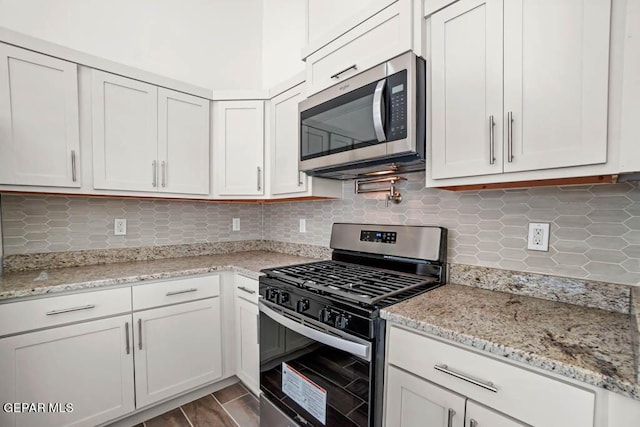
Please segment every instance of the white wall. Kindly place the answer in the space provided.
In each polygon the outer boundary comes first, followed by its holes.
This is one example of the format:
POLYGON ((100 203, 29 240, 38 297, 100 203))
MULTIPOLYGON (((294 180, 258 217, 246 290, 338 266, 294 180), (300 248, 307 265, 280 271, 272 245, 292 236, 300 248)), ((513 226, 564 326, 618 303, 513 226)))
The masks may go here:
POLYGON ((216 90, 239 89, 259 89, 262 82, 262 0, 0 0, 0 26, 107 59, 196 85, 216 90))
POLYGON ((301 50, 305 44, 306 32, 306 2, 302 0, 263 0, 263 27, 262 60, 263 69, 262 84, 265 89, 270 88, 304 70, 305 64, 301 59, 301 50))

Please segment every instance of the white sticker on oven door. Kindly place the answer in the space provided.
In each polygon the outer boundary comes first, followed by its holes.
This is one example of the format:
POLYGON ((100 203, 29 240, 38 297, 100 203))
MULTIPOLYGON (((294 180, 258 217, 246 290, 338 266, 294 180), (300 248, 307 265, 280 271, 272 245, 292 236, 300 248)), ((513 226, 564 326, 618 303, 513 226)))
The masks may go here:
POLYGON ((282 364, 282 391, 324 425, 326 422, 326 400, 327 394, 326 390, 316 384, 284 362, 282 364))

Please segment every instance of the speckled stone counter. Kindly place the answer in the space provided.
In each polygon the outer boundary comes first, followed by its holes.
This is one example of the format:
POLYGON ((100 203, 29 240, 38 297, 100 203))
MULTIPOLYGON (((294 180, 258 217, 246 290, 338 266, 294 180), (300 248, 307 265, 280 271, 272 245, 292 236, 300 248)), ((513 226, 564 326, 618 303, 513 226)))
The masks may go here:
POLYGON ((632 341, 634 332, 629 314, 614 312, 460 285, 449 284, 382 310, 382 317, 391 322, 418 330, 480 350, 543 369, 640 400, 640 390, 632 341))
POLYGON ((40 295, 142 281, 209 273, 217 271, 233 270, 257 279, 260 269, 313 261, 317 259, 266 251, 248 251, 225 254, 176 258, 148 261, 139 261, 46 270, 35 270, 24 272, 6 274, 0 277, 0 301, 23 297, 40 295), (45 280, 37 280, 44 276, 45 280))

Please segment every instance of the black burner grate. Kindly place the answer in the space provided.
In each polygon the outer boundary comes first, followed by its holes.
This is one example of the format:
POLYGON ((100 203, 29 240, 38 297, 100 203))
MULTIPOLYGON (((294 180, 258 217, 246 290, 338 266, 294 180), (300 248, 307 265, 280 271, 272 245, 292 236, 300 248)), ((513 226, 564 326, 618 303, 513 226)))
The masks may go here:
POLYGON ((412 294, 411 290, 421 291, 427 285, 439 284, 435 278, 400 273, 336 261, 321 261, 319 262, 295 265, 266 270, 268 275, 293 284, 300 287, 313 289, 328 294, 339 296, 352 301, 367 305, 373 305, 383 302, 387 305, 394 303, 412 294))

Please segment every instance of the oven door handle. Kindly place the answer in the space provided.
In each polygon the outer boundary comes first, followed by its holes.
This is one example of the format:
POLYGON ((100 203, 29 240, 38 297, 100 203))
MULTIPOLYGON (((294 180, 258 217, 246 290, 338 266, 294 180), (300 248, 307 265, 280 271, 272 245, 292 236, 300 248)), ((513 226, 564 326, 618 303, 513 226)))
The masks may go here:
POLYGON ((368 361, 372 360, 370 355, 371 344, 362 344, 332 335, 327 334, 313 328, 306 326, 288 318, 278 313, 267 306, 263 302, 259 302, 259 310, 276 322, 293 331, 308 338, 313 340, 360 357, 368 361))

